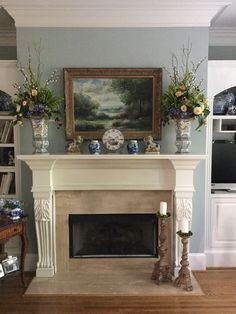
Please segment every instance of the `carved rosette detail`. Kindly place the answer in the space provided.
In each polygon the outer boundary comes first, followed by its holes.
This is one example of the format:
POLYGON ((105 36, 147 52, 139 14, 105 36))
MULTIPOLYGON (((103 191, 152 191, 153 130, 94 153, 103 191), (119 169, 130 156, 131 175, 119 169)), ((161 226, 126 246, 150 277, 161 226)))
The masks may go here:
POLYGON ((35 201, 34 199, 34 203, 35 219, 37 221, 49 221, 52 219, 51 206, 50 202, 49 200, 41 199, 36 199, 35 201))

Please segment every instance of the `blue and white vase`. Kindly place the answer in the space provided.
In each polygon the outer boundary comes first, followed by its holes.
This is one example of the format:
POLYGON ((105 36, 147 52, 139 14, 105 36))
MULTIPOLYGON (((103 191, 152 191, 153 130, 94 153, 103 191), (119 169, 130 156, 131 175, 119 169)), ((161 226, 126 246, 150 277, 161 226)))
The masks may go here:
POLYGON ((128 153, 129 154, 138 154, 139 150, 138 141, 136 140, 130 140, 128 143, 127 147, 128 153))
POLYGON ((21 218, 22 210, 21 208, 13 208, 15 209, 10 209, 8 210, 8 214, 7 214, 12 220, 16 220, 21 218))
POLYGON ((92 140, 89 145, 89 150, 90 154, 100 154, 101 148, 100 149, 100 144, 98 140, 92 140))

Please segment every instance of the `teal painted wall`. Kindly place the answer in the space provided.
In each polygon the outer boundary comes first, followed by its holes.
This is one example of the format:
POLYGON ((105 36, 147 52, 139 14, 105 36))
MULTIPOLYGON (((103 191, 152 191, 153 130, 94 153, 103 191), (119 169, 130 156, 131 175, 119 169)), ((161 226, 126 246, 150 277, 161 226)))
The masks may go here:
MULTIPOLYGON (((63 96, 63 67, 159 67, 171 69, 171 52, 181 55, 181 49, 183 45, 187 46, 188 40, 193 44, 192 59, 197 62, 201 59, 208 56, 208 28, 138 28, 116 29, 102 28, 98 29, 88 28, 17 28, 17 49, 18 59, 24 64, 27 60, 27 48, 38 44, 41 38, 43 48, 42 57, 42 63, 47 74, 56 67, 59 71, 60 79, 55 87, 55 91, 63 96)), ((193 203, 193 228, 194 236, 191 241, 191 252, 198 253, 204 251, 204 239, 205 207, 204 203, 205 191, 205 170, 203 161, 198 167, 194 179, 196 190, 193 203)), ((23 165, 22 174, 22 184, 25 206, 30 215, 30 252, 36 251, 33 221, 33 211, 32 196, 30 191, 31 185, 31 173, 27 166, 23 165)), ((64 153, 65 139, 64 128, 57 130, 52 122, 50 128, 50 145, 49 152, 54 153, 64 153)), ((174 124, 162 129, 161 153, 175 153, 174 139, 175 135, 174 124)), ((205 154, 206 136, 205 129, 201 132, 192 132, 192 142, 191 153, 205 154)), ((29 122, 21 130, 21 154, 28 154, 32 153, 32 137, 29 122)), ((200 68, 199 77, 203 79, 203 84, 206 90, 207 66, 207 59, 200 68)), ((163 89, 166 89, 169 80, 168 75, 164 70, 163 77, 163 89)))
POLYGON ((209 60, 236 60, 236 46, 210 46, 209 49, 209 60))

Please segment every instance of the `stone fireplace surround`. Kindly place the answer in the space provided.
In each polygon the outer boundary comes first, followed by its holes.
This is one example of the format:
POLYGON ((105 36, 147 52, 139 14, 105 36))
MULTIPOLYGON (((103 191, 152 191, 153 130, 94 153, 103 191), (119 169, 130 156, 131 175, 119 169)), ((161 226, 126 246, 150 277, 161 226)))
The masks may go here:
MULTIPOLYGON (((110 212, 149 212, 157 212, 160 201, 168 201, 168 209, 172 212, 173 230, 178 230, 183 217, 188 218, 190 227, 192 222, 192 199, 194 190, 193 181, 194 170, 200 161, 205 159, 206 155, 20 155, 16 157, 26 162, 32 171, 33 179, 32 189, 34 200, 34 209, 37 241, 38 247, 38 259, 36 273, 36 277, 53 277, 56 272, 65 272, 76 269, 76 261, 69 259, 68 238, 68 213, 88 213, 94 210, 101 213, 110 212)), ((178 237, 172 231, 173 243, 169 245, 171 262, 173 266, 178 267, 181 253, 178 237)))

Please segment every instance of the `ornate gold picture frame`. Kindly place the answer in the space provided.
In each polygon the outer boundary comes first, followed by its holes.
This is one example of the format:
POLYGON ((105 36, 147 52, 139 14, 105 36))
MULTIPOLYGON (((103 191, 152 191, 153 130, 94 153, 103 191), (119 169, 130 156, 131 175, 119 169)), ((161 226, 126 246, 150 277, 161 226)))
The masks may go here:
POLYGON ((65 110, 66 114, 66 135, 68 139, 74 139, 78 134, 86 139, 100 139, 105 130, 111 128, 116 128, 121 130, 126 138, 133 138, 138 139, 143 138, 148 135, 152 135, 156 139, 160 139, 160 102, 162 86, 162 68, 65 68, 64 72, 65 100, 66 106, 65 110))

